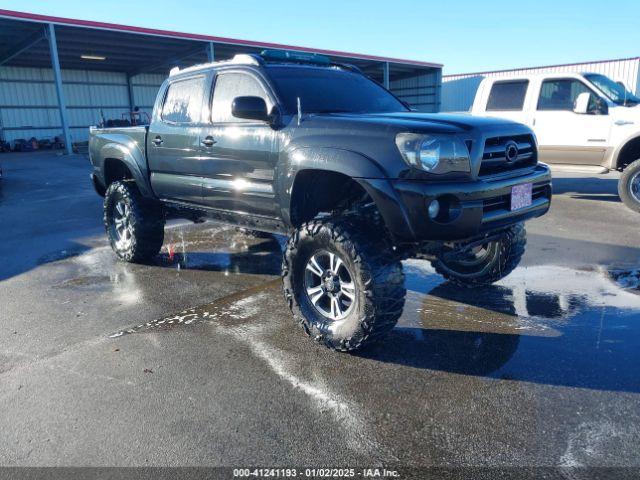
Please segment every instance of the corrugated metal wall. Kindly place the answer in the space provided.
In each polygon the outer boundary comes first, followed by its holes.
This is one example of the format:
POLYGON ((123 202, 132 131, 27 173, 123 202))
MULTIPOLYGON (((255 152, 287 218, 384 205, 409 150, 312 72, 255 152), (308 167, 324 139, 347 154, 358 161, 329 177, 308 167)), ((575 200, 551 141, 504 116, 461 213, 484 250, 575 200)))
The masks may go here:
POLYGON ((390 91, 402 100, 408 103, 413 107, 420 111, 427 112, 438 112, 440 105, 440 101, 442 73, 441 69, 433 69, 433 71, 418 74, 408 77, 400 79, 391 79, 389 86, 390 91))
MULTIPOLYGON (((48 69, 13 67, 0 67, 0 138, 10 142, 16 139, 63 137, 52 70, 48 69)), ((100 123, 101 111, 105 118, 119 119, 130 109, 127 78, 125 73, 76 70, 62 70, 63 86, 66 99, 72 141, 79 142, 88 140, 88 127, 100 123)), ((441 85, 442 77, 441 69, 433 69, 400 79, 391 79, 390 88, 393 93, 420 111, 437 112, 440 106, 441 85)), ((165 77, 160 74, 142 74, 132 77, 133 103, 150 114, 157 92, 165 77)))
MULTIPOLYGON (((0 136, 10 142, 18 138, 28 139, 34 136, 38 139, 62 136, 62 132, 52 71, 48 69, 13 67, 0 67, 0 136)), ((67 104, 70 127, 73 142, 88 140, 88 126, 99 123, 101 110, 105 118, 121 118, 122 114, 130 110, 127 78, 124 73, 77 70, 62 70, 63 86, 67 104)), ((142 74, 132 78, 134 101, 142 110, 150 111, 158 89, 164 78, 160 75, 142 74)))
POLYGON ((640 94, 640 56, 636 58, 564 65, 525 68, 505 71, 486 72, 471 74, 448 75, 443 77, 441 111, 468 111, 472 106, 478 85, 484 77, 510 77, 532 73, 592 72, 604 74, 614 80, 623 82, 632 93, 640 94))

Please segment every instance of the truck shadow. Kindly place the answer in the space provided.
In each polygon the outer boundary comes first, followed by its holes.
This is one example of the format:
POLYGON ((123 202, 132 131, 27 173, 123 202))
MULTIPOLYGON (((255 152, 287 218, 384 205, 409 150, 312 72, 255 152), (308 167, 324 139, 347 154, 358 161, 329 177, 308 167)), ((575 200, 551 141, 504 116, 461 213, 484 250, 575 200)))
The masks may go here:
POLYGON ((618 180, 614 178, 572 177, 553 178, 553 193, 558 195, 567 194, 572 198, 576 199, 595 200, 614 202, 621 202, 617 190, 618 180))
POLYGON ((640 380, 634 367, 640 359, 640 312, 624 308, 591 304, 587 296, 527 290, 517 291, 509 287, 493 286, 470 290, 462 290, 444 282, 424 297, 415 314, 408 309, 398 325, 383 342, 372 345, 357 355, 371 359, 410 367, 466 375, 560 386, 640 393, 640 380))

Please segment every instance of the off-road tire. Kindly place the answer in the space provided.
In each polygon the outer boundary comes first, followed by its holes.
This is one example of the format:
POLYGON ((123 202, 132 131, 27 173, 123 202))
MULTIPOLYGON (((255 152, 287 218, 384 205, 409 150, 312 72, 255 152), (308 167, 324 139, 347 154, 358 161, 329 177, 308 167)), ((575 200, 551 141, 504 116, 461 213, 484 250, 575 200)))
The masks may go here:
POLYGON ((431 262, 435 271, 451 283, 465 287, 475 287, 491 284, 507 276, 518 266, 525 251, 526 241, 526 232, 524 224, 520 223, 505 230, 501 237, 491 242, 491 254, 477 268, 465 269, 456 264, 455 261, 445 260, 441 257, 431 262))
POLYGON ((632 180, 640 175, 640 159, 628 165, 623 171, 618 183, 618 193, 625 206, 634 211, 640 213, 640 200, 634 197, 631 192, 631 184, 632 180))
POLYGON ((404 306, 406 292, 401 262, 393 250, 389 241, 367 225, 347 217, 326 217, 305 223, 291 235, 284 252, 282 269, 283 289, 286 301, 296 320, 307 334, 326 347, 343 352, 356 350, 386 335, 396 325, 404 306), (321 249, 338 254, 351 271, 356 288, 355 303, 346 317, 340 320, 331 320, 321 315, 312 304, 304 290, 304 272, 309 258, 321 249))
POLYGON ((157 202, 143 198, 133 181, 117 181, 110 184, 106 192, 103 207, 103 220, 106 232, 113 250, 120 260, 132 263, 138 263, 148 261, 158 254, 162 246, 164 238, 164 215, 161 205, 157 202), (124 248, 119 247, 113 229, 113 221, 115 206, 118 201, 126 202, 130 210, 131 242, 124 248))

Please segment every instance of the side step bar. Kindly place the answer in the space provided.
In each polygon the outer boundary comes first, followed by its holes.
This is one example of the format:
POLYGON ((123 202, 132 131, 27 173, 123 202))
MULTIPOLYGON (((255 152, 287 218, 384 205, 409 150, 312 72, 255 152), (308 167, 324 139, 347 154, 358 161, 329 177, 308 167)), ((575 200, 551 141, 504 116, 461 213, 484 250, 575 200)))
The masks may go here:
POLYGON ((552 171, 562 172, 577 173, 605 174, 611 171, 607 168, 602 166, 582 165, 556 164, 548 164, 552 171))

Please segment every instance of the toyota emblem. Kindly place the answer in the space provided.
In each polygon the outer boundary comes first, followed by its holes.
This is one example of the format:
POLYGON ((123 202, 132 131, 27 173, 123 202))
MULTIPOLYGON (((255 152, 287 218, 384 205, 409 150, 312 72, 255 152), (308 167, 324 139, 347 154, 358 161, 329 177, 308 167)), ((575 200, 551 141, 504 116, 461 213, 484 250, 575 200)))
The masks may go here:
POLYGON ((518 157, 518 152, 519 154, 517 143, 513 141, 510 141, 506 143, 505 150, 505 156, 506 160, 508 163, 512 163, 516 161, 518 157))

